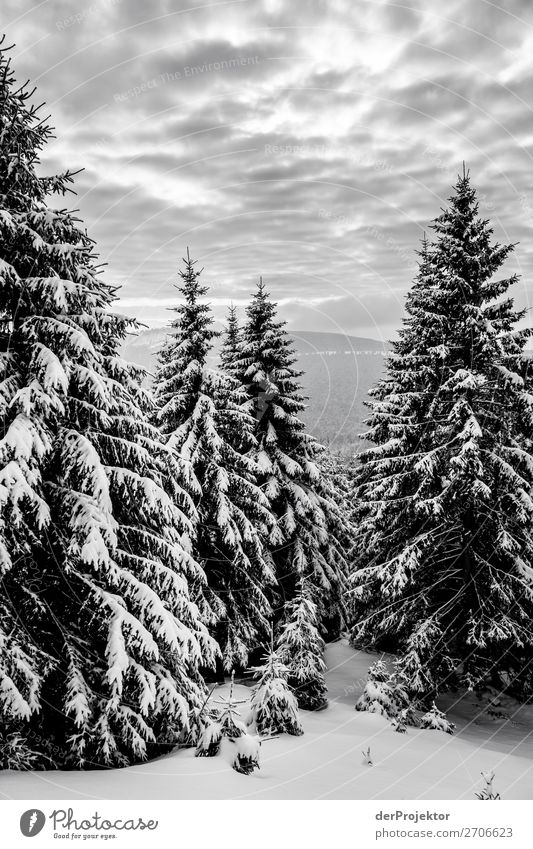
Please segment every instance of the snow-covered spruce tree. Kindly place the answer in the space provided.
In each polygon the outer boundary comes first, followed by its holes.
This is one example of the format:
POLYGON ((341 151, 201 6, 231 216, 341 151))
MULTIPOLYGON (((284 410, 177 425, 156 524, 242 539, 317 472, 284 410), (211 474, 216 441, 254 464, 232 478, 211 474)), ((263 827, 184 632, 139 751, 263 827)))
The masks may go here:
POLYGON ((364 711, 381 715, 391 719, 397 715, 398 711, 398 704, 395 698, 393 684, 391 680, 391 675, 387 667, 383 661, 378 660, 368 669, 368 679, 362 694, 355 704, 356 711, 364 711))
POLYGON ((251 417, 240 406, 239 386, 231 377, 208 366, 208 357, 216 334, 209 305, 203 301, 207 288, 200 280, 201 273, 187 251, 178 286, 183 301, 175 308, 176 317, 172 324, 172 331, 161 351, 154 387, 157 406, 156 421, 176 458, 191 467, 190 483, 197 512, 194 527, 193 553, 204 568, 211 593, 209 600, 218 621, 213 631, 221 648, 225 670, 246 667, 249 652, 259 646, 269 630, 270 605, 266 595, 268 585, 274 580, 270 557, 262 542, 273 522, 267 498, 255 483, 257 467, 252 458, 238 450, 235 445, 253 441, 251 417))
POLYGON ((31 91, 17 86, 4 49, 0 59, 0 569, 0 733, 5 740, 18 741, 8 763, 25 768, 30 753, 33 763, 62 767, 129 764, 161 751, 161 743, 174 743, 188 727, 189 716, 203 700, 204 686, 197 669, 212 662, 214 645, 189 595, 187 581, 202 581, 201 570, 180 542, 189 521, 166 495, 164 476, 170 460, 156 430, 148 422, 151 401, 141 387, 141 371, 125 363, 117 352, 133 322, 111 311, 115 290, 98 276, 92 243, 71 212, 49 206, 50 196, 67 193, 73 175, 38 177, 39 156, 52 133, 31 103, 31 91))
POLYGON ((246 409, 254 418, 257 443, 254 454, 260 469, 259 482, 270 503, 277 521, 270 534, 269 543, 275 566, 278 592, 274 600, 276 620, 285 620, 284 605, 295 598, 300 579, 305 578, 314 588, 314 599, 318 603, 320 623, 337 635, 342 617, 342 589, 346 565, 341 546, 338 541, 343 525, 343 518, 335 502, 333 488, 317 463, 318 446, 307 432, 299 415, 305 407, 299 383, 300 372, 295 368, 296 357, 291 342, 284 329, 285 322, 277 320, 275 307, 261 280, 246 312, 246 319, 238 345, 240 356, 233 360, 232 373, 238 376, 247 393, 246 409))
POLYGON ((246 700, 237 700, 234 696, 234 672, 232 670, 229 694, 216 700, 216 704, 212 705, 202 720, 202 731, 196 753, 196 757, 213 757, 218 756, 225 738, 231 745, 230 754, 232 768, 241 773, 247 775, 259 768, 260 750, 260 741, 258 737, 249 733, 237 707, 240 704, 244 704, 246 700))
POLYGON ((238 348, 240 337, 240 333, 236 308, 233 304, 229 306, 226 324, 224 331, 220 353, 220 360, 222 369, 228 374, 236 377, 237 373, 235 368, 235 364, 238 357, 238 348))
POLYGON ((241 718, 236 706, 245 702, 234 698, 234 672, 232 670, 229 694, 227 698, 222 698, 218 701, 222 706, 220 717, 222 736, 229 740, 233 745, 233 750, 231 754, 231 761, 233 769, 245 775, 251 774, 259 766, 260 754, 260 742, 257 737, 250 734, 241 718))
POLYGON ((370 431, 365 436, 376 444, 361 455, 356 494, 361 509, 357 569, 353 577, 356 598, 354 642, 399 652, 399 666, 411 693, 424 698, 428 704, 437 691, 458 683, 471 687, 509 683, 517 694, 531 693, 533 592, 532 413, 533 400, 524 349, 530 331, 517 328, 525 312, 516 310, 507 292, 517 278, 499 279, 494 276, 513 247, 494 244, 488 223, 479 217, 476 196, 467 174, 462 174, 448 208, 433 222, 434 240, 423 244, 417 279, 407 299, 404 325, 388 359, 387 374, 372 392, 370 431))
POLYGON ((454 723, 450 722, 442 711, 437 708, 434 702, 433 702, 429 711, 428 711, 420 718, 420 727, 426 729, 439 730, 449 734, 453 734, 455 727, 454 723))
MULTIPOLYGON (((247 393, 239 378, 238 364, 240 333, 236 309, 232 304, 228 309, 227 321, 222 337, 219 358, 221 372, 229 377, 228 390, 233 405, 241 407, 247 402, 247 393)), ((256 444, 254 433, 253 422, 248 418, 247 427, 235 427, 231 421, 227 432, 227 438, 235 449, 242 454, 251 453, 256 444)), ((257 478, 257 469, 254 476, 257 478)))
POLYGON ((279 652, 272 650, 263 658, 263 665, 251 669, 258 681, 252 692, 251 705, 251 720, 255 725, 257 731, 260 735, 286 733, 296 736, 303 734, 303 730, 299 717, 297 700, 287 681, 289 669, 280 659, 279 652))
POLYGON ((383 661, 378 660, 368 669, 368 679, 363 692, 355 705, 356 710, 379 714, 389 719, 394 730, 400 733, 404 733, 408 726, 418 727, 420 723, 416 712, 417 704, 410 696, 402 674, 397 672, 395 668, 391 672, 383 661))
POLYGON ((311 598, 307 585, 301 581, 296 597, 286 604, 286 621, 279 633, 277 643, 279 658, 288 668, 288 682, 295 694, 300 708, 311 710, 321 709, 327 706, 327 690, 324 674, 326 668, 323 656, 325 645, 319 632, 317 606, 311 598))

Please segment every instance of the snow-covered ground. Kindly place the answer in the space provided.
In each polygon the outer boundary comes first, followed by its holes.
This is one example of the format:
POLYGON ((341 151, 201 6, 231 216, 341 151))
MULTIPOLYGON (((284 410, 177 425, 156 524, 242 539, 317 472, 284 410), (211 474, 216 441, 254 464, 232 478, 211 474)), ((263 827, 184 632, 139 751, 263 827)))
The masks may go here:
MULTIPOLYGON (((0 796, 6 798, 71 799, 284 799, 473 799, 482 786, 481 771, 495 770, 494 789, 505 799, 533 799, 533 706, 521 707, 507 699, 500 708, 509 718, 495 718, 471 696, 455 699, 449 697, 438 705, 447 708, 458 729, 453 736, 434 731, 409 728, 406 734, 395 733, 384 718, 354 711, 354 702, 363 689, 367 668, 376 656, 355 651, 342 641, 327 647, 329 708, 319 713, 301 712, 305 734, 301 737, 284 736, 261 744, 261 769, 246 777, 230 768, 228 751, 215 758, 194 758, 194 750, 179 750, 146 764, 119 770, 79 772, 0 773, 0 796), (374 766, 363 764, 362 750, 370 747, 374 766)), ((248 698, 250 689, 240 684, 236 689, 237 698, 248 698)), ((247 706, 241 705, 245 717, 247 706)))

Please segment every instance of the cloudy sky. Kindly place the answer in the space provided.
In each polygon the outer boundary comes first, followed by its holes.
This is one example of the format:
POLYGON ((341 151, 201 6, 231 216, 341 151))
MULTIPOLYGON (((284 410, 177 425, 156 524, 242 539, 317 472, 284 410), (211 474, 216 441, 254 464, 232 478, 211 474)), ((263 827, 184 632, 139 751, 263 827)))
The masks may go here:
POLYGON ((84 167, 75 201, 107 265, 107 279, 123 285, 120 309, 156 326, 168 321, 177 264, 187 245, 203 266, 217 317, 222 317, 229 301, 242 305, 261 273, 292 329, 344 331, 376 338, 390 338, 401 317, 403 298, 414 272, 415 250, 425 228, 443 204, 465 159, 480 195, 482 212, 492 219, 498 240, 520 242, 508 269, 523 274, 516 300, 529 305, 533 275, 533 4, 527 0, 405 0, 396 3, 383 0, 150 0, 2 0, 3 27, 12 43, 15 71, 37 83, 39 100, 46 100, 58 136, 42 161, 47 170, 84 167))

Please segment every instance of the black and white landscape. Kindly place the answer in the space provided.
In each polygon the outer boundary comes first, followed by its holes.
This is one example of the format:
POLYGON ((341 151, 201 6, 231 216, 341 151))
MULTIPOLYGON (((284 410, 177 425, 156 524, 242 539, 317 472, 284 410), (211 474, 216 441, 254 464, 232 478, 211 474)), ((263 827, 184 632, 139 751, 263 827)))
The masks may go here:
POLYGON ((533 763, 533 379, 531 371, 531 37, 532 11, 526 3, 395 3, 335 0, 297 6, 281 0, 238 0, 191 7, 173 2, 8 3, 0 46, 0 794, 3 799, 408 799, 511 800, 531 798, 533 763))

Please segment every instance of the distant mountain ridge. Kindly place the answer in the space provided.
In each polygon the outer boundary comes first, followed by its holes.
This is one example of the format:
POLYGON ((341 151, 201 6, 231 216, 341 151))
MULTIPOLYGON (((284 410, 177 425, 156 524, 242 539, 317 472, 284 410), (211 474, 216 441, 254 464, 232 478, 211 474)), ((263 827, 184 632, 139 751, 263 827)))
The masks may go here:
MULTIPOLYGON (((303 417, 310 431, 320 442, 330 445, 333 450, 348 454, 361 449, 362 445, 359 435, 365 431, 364 420, 369 413, 364 404, 369 390, 382 376, 384 369, 384 355, 388 349, 388 344, 373 339, 334 333, 306 331, 295 331, 290 334, 298 357, 298 366, 304 373, 301 379, 303 393, 309 398, 303 417)), ((148 329, 128 338, 123 347, 124 358, 145 368, 153 374, 156 356, 170 329, 163 327, 148 329)), ((216 346, 212 358, 217 356, 216 346)))

